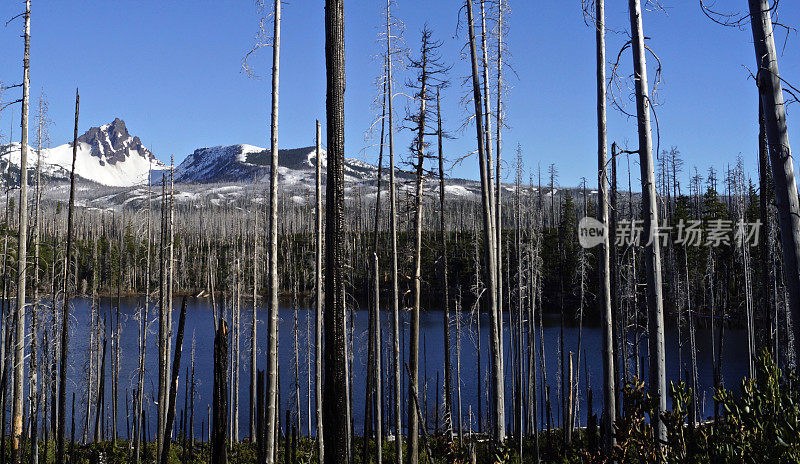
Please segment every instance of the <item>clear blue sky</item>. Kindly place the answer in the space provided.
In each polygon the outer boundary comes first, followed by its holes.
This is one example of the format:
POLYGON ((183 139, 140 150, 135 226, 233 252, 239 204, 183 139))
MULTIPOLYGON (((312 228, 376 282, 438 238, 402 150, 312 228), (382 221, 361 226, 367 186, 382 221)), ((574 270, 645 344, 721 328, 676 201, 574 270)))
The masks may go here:
MULTIPOLYGON (((43 88, 50 102, 53 146, 71 141, 74 88, 81 87, 81 132, 119 117, 165 162, 172 153, 178 163, 197 147, 243 143, 267 147, 270 91, 270 49, 263 49, 253 61, 262 80, 249 79, 241 71, 241 59, 253 43, 260 17, 252 0, 96 1, 33 1, 31 62, 32 106, 43 88)), ((645 32, 663 64, 659 114, 662 149, 676 144, 683 154, 688 169, 695 165, 704 173, 711 164, 721 170, 741 152, 751 173, 755 171, 757 124, 757 94, 745 66, 752 68, 755 61, 750 32, 724 28, 710 22, 700 11, 696 0, 663 0, 668 12, 647 12, 644 18, 645 32)), ((557 165, 562 185, 576 186, 584 175, 594 185, 596 157, 594 32, 583 23, 579 0, 540 3, 528 0, 509 0, 513 11, 510 21, 511 61, 519 77, 511 79, 504 158, 511 161, 517 142, 522 145, 526 167, 557 165)), ((293 0, 284 4, 282 36, 280 146, 287 148, 313 144, 315 118, 324 121, 325 90, 323 0, 293 0)), ((380 70, 376 35, 380 29, 382 0, 346 0, 347 79, 346 114, 348 155, 374 162, 377 152, 365 135, 377 111, 372 105, 378 91, 374 81, 380 70)), ((474 128, 457 131, 467 114, 459 101, 468 89, 461 84, 469 69, 461 55, 465 30, 457 31, 459 0, 399 0, 395 14, 406 23, 405 42, 413 52, 418 48, 419 30, 426 21, 444 43, 443 57, 454 65, 451 74, 453 84, 444 95, 445 125, 457 136, 444 146, 450 159, 455 159, 475 149, 474 128)), ((21 21, 0 29, 0 80, 10 85, 20 81, 22 56, 21 21)), ((636 146, 635 122, 609 108, 609 140, 636 146)), ((780 62, 783 78, 800 84, 799 36, 792 34, 780 62)), ((628 30, 627 2, 607 2, 607 23, 613 29, 628 30)), ((800 113, 789 107, 790 141, 800 148, 800 113)), ((452 175, 477 178, 477 164, 473 157, 454 169, 452 175)), ((24 2, 8 0, 0 5, 2 22, 20 12, 24 2)), ((608 56, 612 61, 626 38, 625 34, 608 34, 608 56)), ((800 27, 800 10, 785 4, 780 20, 800 27)), ((0 117, 1 132, 8 137, 11 113, 6 109, 0 117)), ((398 136, 399 153, 405 153, 409 134, 398 136)), ((398 121, 404 115, 405 97, 397 97, 398 121)), ((719 3, 746 9, 745 0, 719 3)), ((631 60, 629 52, 623 58, 625 73, 629 73, 631 60)), ((9 90, 3 100, 17 99, 18 90, 9 90)), ((408 74, 398 71, 398 83, 403 85, 408 74)))

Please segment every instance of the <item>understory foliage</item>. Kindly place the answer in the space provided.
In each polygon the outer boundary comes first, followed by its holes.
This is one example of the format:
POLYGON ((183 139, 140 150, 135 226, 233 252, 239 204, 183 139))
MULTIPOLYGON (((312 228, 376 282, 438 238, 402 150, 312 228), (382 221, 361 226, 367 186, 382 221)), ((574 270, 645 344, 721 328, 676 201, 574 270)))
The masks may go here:
MULTIPOLYGON (((540 461, 552 463, 599 463, 615 461, 621 463, 800 463, 800 393, 797 389, 797 377, 794 372, 784 372, 777 367, 770 353, 765 351, 758 359, 756 377, 743 379, 737 390, 716 389, 715 396, 723 413, 718 423, 711 422, 691 424, 691 388, 684 382, 670 384, 672 407, 661 416, 667 427, 667 442, 662 447, 656 444, 650 420, 657 406, 642 381, 635 379, 623 388, 623 413, 615 423, 614 432, 616 444, 609 456, 605 456, 597 449, 596 430, 583 429, 577 430, 570 445, 564 446, 561 432, 555 429, 539 432, 540 461)), ((450 441, 446 434, 424 436, 420 452, 420 462, 437 463, 534 463, 534 438, 525 438, 520 459, 518 442, 513 436, 502 445, 495 445, 483 435, 466 436, 463 445, 450 441)), ((121 440, 116 447, 110 442, 76 446, 71 450, 76 462, 91 462, 101 457, 108 462, 127 462, 127 448, 121 440)), ((296 443, 282 440, 279 462, 315 462, 313 440, 300 438, 296 443)), ((169 462, 204 462, 208 455, 207 443, 196 443, 191 453, 193 459, 187 459, 188 451, 177 442, 169 462)), ((256 462, 252 443, 240 443, 231 448, 237 462, 256 462)), ((384 462, 392 462, 394 449, 392 441, 384 444, 384 462)), ((354 463, 370 462, 358 451, 354 456, 354 463)), ((372 456, 374 443, 370 440, 368 456, 372 456)), ((360 439, 356 438, 356 449, 361 450, 360 439)))
POLYGON ((743 379, 737 392, 723 387, 716 389, 715 396, 723 413, 718 423, 701 423, 694 426, 690 423, 691 388, 682 382, 669 385, 673 408, 662 416, 668 430, 668 443, 664 446, 657 446, 649 420, 655 409, 655 401, 646 391, 643 383, 636 380, 625 387, 623 394, 624 414, 615 425, 616 446, 612 457, 619 462, 658 463, 702 463, 709 462, 732 463, 783 463, 800 462, 800 394, 797 390, 797 378, 794 372, 785 373, 777 367, 771 355, 765 351, 758 359, 756 377, 743 379))

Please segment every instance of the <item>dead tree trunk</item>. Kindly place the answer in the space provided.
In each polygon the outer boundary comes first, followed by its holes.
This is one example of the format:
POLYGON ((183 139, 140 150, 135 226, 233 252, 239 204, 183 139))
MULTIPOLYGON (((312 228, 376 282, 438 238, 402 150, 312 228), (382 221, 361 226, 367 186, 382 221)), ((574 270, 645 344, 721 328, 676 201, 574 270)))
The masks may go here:
POLYGON ((278 412, 276 408, 278 404, 278 315, 279 308, 278 299, 278 236, 277 232, 278 210, 278 164, 279 158, 278 133, 279 86, 280 42, 281 0, 275 0, 273 15, 273 42, 271 120, 271 144, 270 191, 269 195, 270 211, 268 238, 269 254, 269 304, 268 325, 267 406, 266 429, 266 449, 267 463, 272 464, 277 446, 275 438, 278 419, 278 412))
POLYGON ((213 415, 212 424, 208 425, 211 430, 211 464, 227 464, 227 448, 226 444, 227 430, 227 381, 226 377, 228 360, 228 332, 227 325, 224 320, 220 319, 215 337, 214 344, 213 398, 212 399, 213 415))
POLYGON ((166 221, 166 177, 162 172, 162 191, 160 208, 161 216, 159 247, 159 286, 158 331, 158 396, 156 430, 156 456, 160 457, 162 451, 167 398, 167 362, 168 350, 167 345, 169 338, 168 333, 166 308, 167 303, 165 247, 166 221))
MULTIPOLYGON (((373 312, 369 327, 370 339, 369 350, 372 356, 368 363, 368 368, 371 373, 371 383, 367 389, 365 408, 365 418, 369 418, 373 410, 375 411, 376 464, 382 464, 382 420, 382 374, 381 365, 382 353, 380 317, 380 275, 379 252, 379 233, 381 209, 382 165, 383 161, 386 114, 386 84, 384 83, 378 166, 375 217, 373 232, 373 265, 374 301, 373 312)), ((365 451, 368 441, 367 430, 371 423, 366 423, 364 434, 365 451)))
MULTIPOLYGON (((787 126, 783 93, 774 41, 774 36, 770 3, 766 0, 748 0, 756 58, 758 65, 757 79, 768 143, 779 222, 785 280, 795 340, 800 334, 800 207, 787 126)), ((800 344, 795 343, 795 351, 800 350, 800 344)))
POLYGON ((475 39, 473 10, 471 1, 467 0, 468 25, 472 68, 473 97, 475 108, 478 144, 479 164, 481 177, 484 247, 487 269, 486 275, 487 289, 489 296, 489 310, 491 318, 490 337, 492 360, 492 371, 493 387, 492 396, 495 413, 493 430, 495 439, 499 442, 504 441, 505 437, 504 389, 502 359, 502 348, 499 335, 500 322, 498 313, 496 279, 497 271, 495 237, 493 226, 490 174, 486 171, 488 164, 485 150, 483 120, 483 110, 481 106, 481 95, 475 39))
POLYGON ((645 247, 645 259, 647 275, 647 298, 649 321, 650 388, 651 394, 657 401, 655 422, 656 438, 662 443, 666 441, 666 428, 659 418, 666 409, 666 384, 661 259, 659 246, 660 240, 658 236, 659 220, 655 184, 650 113, 651 102, 649 96, 644 38, 642 23, 640 0, 629 0, 629 6, 635 79, 640 162, 642 186, 642 198, 645 239, 648 243, 645 247))
POLYGON ((138 372, 137 395, 134 416, 135 421, 134 428, 134 463, 139 464, 141 456, 141 449, 143 420, 142 416, 144 403, 144 387, 145 367, 149 312, 150 292, 150 275, 152 231, 151 214, 152 171, 149 169, 148 176, 147 213, 146 211, 147 244, 145 262, 145 297, 143 313, 140 313, 139 327, 140 337, 138 372))
POLYGON ((317 444, 317 449, 319 462, 324 462, 323 408, 322 382, 323 358, 323 300, 322 255, 323 251, 322 220, 321 164, 321 125, 317 119, 316 124, 316 147, 315 186, 315 297, 315 387, 317 444))
POLYGON ((167 405, 168 412, 167 413, 162 452, 159 463, 163 464, 167 464, 169 459, 169 454, 171 439, 170 439, 176 412, 176 402, 183 341, 186 312, 186 297, 183 298, 176 337, 176 341, 172 369, 172 375, 169 396, 169 401, 167 405))
POLYGON ((387 39, 386 66, 388 124, 389 154, 389 221, 391 248, 392 301, 393 321, 393 358, 394 376, 393 383, 394 395, 395 459, 397 463, 402 462, 402 424, 400 347, 399 289, 397 234, 396 182, 395 175, 393 119, 393 95, 392 30, 392 26, 390 10, 391 0, 387 0, 386 7, 386 35, 387 39))
POLYGON ((416 172, 415 177, 414 212, 413 224, 414 256, 413 285, 413 303, 410 326, 409 347, 409 365, 408 369, 409 385, 409 393, 407 417, 408 429, 408 449, 407 462, 412 464, 418 462, 419 456, 418 448, 419 442, 419 420, 412 395, 419 391, 419 325, 421 294, 422 211, 423 203, 423 177, 425 153, 425 144, 424 139, 427 109, 428 59, 430 32, 425 28, 422 33, 422 55, 418 62, 412 60, 412 67, 418 68, 420 77, 419 90, 415 97, 420 103, 419 113, 411 119, 417 124, 416 130, 417 134, 412 145, 415 158, 414 167, 416 172))
POLYGON ((253 278, 252 309, 250 341, 250 376, 249 433, 250 441, 254 443, 261 438, 256 435, 256 409, 257 397, 256 393, 257 363, 257 330, 258 282, 259 277, 258 270, 260 261, 259 258, 258 209, 257 207, 254 215, 253 232, 253 278))
MULTIPOLYGON (((43 91, 39 100, 37 132, 37 159, 35 175, 33 241, 33 278, 31 284, 33 292, 33 302, 31 318, 30 380, 29 395, 31 406, 29 421, 31 444, 31 464, 39 464, 38 453, 39 416, 42 400, 45 396, 42 391, 39 372, 44 377, 44 366, 39 367, 38 340, 40 309, 39 300, 40 268, 41 210, 41 155, 47 134, 47 106, 43 91)), ((44 351, 49 350, 45 340, 43 347, 44 351)), ((46 422, 46 417, 42 414, 42 422, 46 422)), ((46 356, 42 355, 42 360, 46 360, 46 356)))
POLYGON ((20 442, 23 431, 23 406, 24 398, 23 391, 25 356, 25 344, 26 338, 25 321, 27 257, 28 218, 28 178, 27 173, 29 101, 29 92, 30 80, 29 76, 30 58, 30 0, 26 0, 26 10, 24 14, 24 41, 22 114, 21 121, 20 174, 18 247, 17 256, 17 313, 15 329, 13 398, 12 411, 12 459, 14 463, 20 463, 22 459, 22 454, 20 442))
MULTIPOLYGON (((600 275, 600 312, 602 320, 602 341, 604 382, 603 441, 605 450, 609 451, 613 445, 613 424, 615 420, 616 412, 614 354, 611 293, 610 244, 609 233, 604 236, 601 250, 599 267, 600 275)), ((597 111, 598 133, 598 202, 599 218, 602 223, 607 225, 609 221, 607 163, 606 95, 605 24, 604 0, 596 0, 596 14, 595 19, 597 54, 597 111)), ((591 416, 592 410, 586 413, 591 416)))
POLYGON ((344 288, 343 270, 345 266, 344 231, 344 97, 345 86, 344 49, 344 0, 326 0, 325 5, 325 49, 327 80, 327 98, 326 107, 328 134, 328 171, 326 193, 327 218, 325 224, 325 259, 327 274, 325 281, 325 387, 323 423, 323 432, 330 447, 325 454, 325 462, 329 464, 349 462, 350 432, 348 413, 347 358, 344 288))
POLYGON ((447 228, 445 220, 445 193, 444 170, 443 137, 439 89, 437 86, 437 124, 439 181, 440 223, 440 268, 444 300, 443 328, 444 338, 444 367, 445 371, 444 382, 444 413, 450 439, 453 440, 452 399, 452 375, 451 356, 449 290, 448 273, 447 228))
MULTIPOLYGON (((68 357, 69 329, 69 283, 70 271, 69 266, 65 264, 63 288, 63 304, 60 351, 59 383, 58 398, 58 442, 56 458, 56 462, 65 463, 65 417, 66 395, 66 384, 68 357)), ((68 210, 66 256, 65 263, 69 263, 73 245, 73 232, 75 193, 75 172, 77 153, 78 125, 79 113, 79 94, 76 88, 76 99, 74 132, 72 166, 70 178, 70 194, 68 210)))
POLYGON ((345 147, 344 132, 345 53, 344 42, 344 0, 325 0, 325 17, 327 96, 326 102, 328 153, 326 197, 327 204, 326 233, 326 264, 324 329, 325 333, 324 347, 325 373, 323 432, 330 447, 325 454, 325 463, 330 464, 349 462, 350 438, 348 417, 345 413, 348 403, 346 331, 343 270, 345 264, 344 241, 344 151, 345 147))

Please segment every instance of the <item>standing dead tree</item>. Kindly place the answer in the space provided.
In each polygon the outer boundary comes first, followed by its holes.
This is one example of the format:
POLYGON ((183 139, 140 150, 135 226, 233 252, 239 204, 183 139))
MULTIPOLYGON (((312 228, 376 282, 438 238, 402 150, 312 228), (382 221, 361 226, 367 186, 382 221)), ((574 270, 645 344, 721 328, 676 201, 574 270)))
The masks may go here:
MULTIPOLYGON (((425 136, 437 130, 427 127, 437 120, 431 113, 435 107, 432 103, 436 95, 431 89, 445 84, 445 75, 448 69, 442 62, 438 51, 442 44, 432 38, 432 31, 425 26, 421 33, 420 55, 418 59, 409 58, 410 68, 416 71, 417 75, 414 82, 409 83, 409 87, 414 90, 414 104, 419 106, 407 119, 415 135, 411 143, 411 164, 415 172, 414 217, 414 229, 413 233, 414 247, 413 300, 409 344, 409 395, 414 394, 419 390, 419 320, 421 305, 422 277, 421 272, 422 255, 423 185, 425 172, 424 161, 428 157, 425 136)), ((408 402, 408 462, 415 464, 418 460, 419 420, 413 398, 409 396, 408 402)))
POLYGON ((402 441, 402 415, 400 351, 399 283, 397 236, 397 195, 394 150, 393 65, 393 57, 395 53, 392 44, 394 38, 392 28, 395 24, 391 12, 391 6, 392 0, 386 0, 385 18, 386 22, 386 84, 387 100, 389 167, 389 230, 391 253, 391 272, 392 286, 391 299, 393 324, 392 353, 394 403, 393 407, 395 435, 395 458, 397 463, 402 462, 403 450, 402 441))
POLYGON ((322 154, 321 143, 321 124, 317 119, 316 127, 315 172, 315 272, 314 276, 315 280, 315 391, 316 413, 317 449, 319 462, 324 462, 323 408, 322 382, 323 358, 323 272, 322 263, 323 243, 322 228, 323 224, 322 211, 321 170, 321 158, 322 154))
POLYGON ((492 360, 492 395, 494 410, 494 419, 493 430, 495 439, 499 442, 505 441, 505 417, 504 386, 502 359, 502 347, 500 339, 500 317, 498 313, 496 279, 497 273, 497 264, 492 197, 491 192, 491 176, 486 151, 483 108, 481 103, 483 98, 481 91, 475 33, 473 8, 471 0, 466 1, 472 75, 473 97, 475 108, 475 123, 476 127, 481 184, 484 248, 486 264, 486 285, 489 301, 489 311, 491 320, 490 331, 490 340, 492 360))
POLYGON ((177 407, 176 402, 180 367, 186 314, 186 297, 184 296, 182 302, 176 338, 175 351, 173 356, 172 375, 169 393, 168 410, 166 420, 165 435, 163 439, 164 444, 160 458, 160 464, 167 464, 169 459, 169 453, 171 440, 170 439, 172 432, 177 407))
POLYGON ((376 459, 377 464, 382 464, 382 399, 381 395, 382 383, 381 360, 382 356, 381 343, 380 316, 380 275, 379 252, 379 238, 382 184, 384 144, 386 123, 386 81, 382 85, 381 126, 379 141, 379 152, 377 170, 377 190, 376 194, 372 249, 373 287, 373 300, 370 310, 368 325, 368 352, 364 423, 362 459, 367 459, 368 445, 372 432, 373 412, 375 425, 376 459))
MULTIPOLYGON (((65 425, 66 403, 66 386, 68 355, 69 331, 69 296, 70 268, 67 264, 64 270, 63 293, 63 305, 60 350, 60 364, 59 368, 57 425, 57 445, 56 462, 65 463, 65 425)), ((77 149, 79 110, 79 93, 76 88, 75 118, 73 146, 72 166, 70 178, 70 193, 68 211, 65 263, 69 263, 72 252, 73 242, 75 190, 75 173, 77 154, 77 149)))
POLYGON ((452 398, 452 376, 451 353, 450 320, 450 297, 449 292, 447 242, 448 233, 445 217, 445 177, 443 140, 445 136, 442 127, 440 88, 437 86, 436 97, 436 109, 437 123, 436 130, 438 145, 439 202, 440 213, 439 218, 440 261, 439 266, 444 299, 443 323, 444 341, 444 368, 445 372, 444 379, 444 416, 450 439, 454 438, 452 398))
POLYGON ((645 237, 645 259, 647 278, 647 299, 649 322, 650 388, 651 394, 656 400, 656 412, 655 421, 656 438, 662 443, 666 441, 666 428, 660 419, 661 415, 666 409, 666 380, 661 266, 658 208, 656 194, 650 114, 652 104, 649 94, 646 60, 646 49, 642 23, 642 10, 640 0, 629 0, 629 8, 635 81, 635 88, 639 144, 638 151, 640 158, 642 189, 642 201, 645 237))
POLYGON ((342 412, 347 410, 348 400, 348 374, 346 338, 344 270, 345 264, 344 235, 344 172, 345 128, 344 109, 345 73, 344 0, 325 0, 325 37, 327 92, 326 107, 328 152, 326 198, 326 265, 324 331, 324 355, 325 359, 323 433, 329 446, 324 455, 326 464, 337 464, 349 462, 350 438, 349 416, 342 412))
MULTIPOLYGON (((602 322, 602 345, 604 392, 603 427, 603 441, 605 450, 609 451, 613 445, 613 426, 616 414, 616 372, 614 362, 614 344, 612 310, 611 253, 609 235, 606 234, 601 245, 599 270, 600 284, 599 310, 602 322)), ((597 99, 598 150, 598 219, 604 224, 609 225, 609 203, 607 165, 607 155, 608 143, 607 139, 606 82, 605 12, 604 0, 594 0, 595 6, 594 12, 590 12, 589 4, 584 2, 584 14, 589 17, 593 16, 593 23, 596 33, 596 58, 597 72, 596 77, 597 99)), ((588 415, 593 413, 589 410, 588 415)))
MULTIPOLYGON (((751 26, 758 69, 756 76, 764 119, 772 172, 779 222, 783 261, 784 275, 795 339, 800 335, 800 203, 789 141, 782 85, 775 46, 772 16, 772 10, 768 0, 748 0, 751 26)), ((800 344, 795 342, 795 350, 799 350, 800 344)))
POLYGON ((26 0, 25 4, 26 8, 24 15, 24 46, 22 96, 22 114, 21 118, 19 202, 18 210, 19 214, 17 258, 17 301, 15 321, 13 397, 12 414, 12 459, 14 463, 20 463, 22 459, 22 454, 20 443, 23 431, 23 405, 24 399, 23 390, 25 359, 25 349, 26 333, 25 324, 27 258, 28 222, 28 171, 27 167, 28 149, 29 96, 30 79, 29 75, 30 61, 30 16, 31 4, 30 0, 26 0))
POLYGON ((211 433, 211 464, 226 464, 228 460, 226 443, 227 431, 227 380, 226 376, 228 360, 228 331, 226 322, 221 318, 216 331, 214 342, 213 399, 212 397, 213 418, 209 426, 211 433))
POLYGON ((141 456, 141 448, 143 433, 142 429, 144 425, 142 416, 144 403, 144 389, 147 336, 149 329, 149 321, 150 289, 151 277, 150 273, 151 263, 152 229, 151 201, 152 181, 152 170, 148 170, 148 185, 146 219, 146 236, 145 277, 145 289, 144 304, 139 313, 139 356, 135 405, 134 420, 133 454, 135 463, 139 464, 141 456))

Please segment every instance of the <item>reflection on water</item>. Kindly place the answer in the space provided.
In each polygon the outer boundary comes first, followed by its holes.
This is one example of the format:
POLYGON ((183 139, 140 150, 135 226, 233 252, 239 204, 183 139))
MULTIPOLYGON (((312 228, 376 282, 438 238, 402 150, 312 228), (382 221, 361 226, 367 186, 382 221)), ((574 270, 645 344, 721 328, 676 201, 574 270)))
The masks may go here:
MULTIPOLYGON (((303 308, 297 311, 299 350, 299 372, 295 370, 294 336, 295 310, 283 305, 280 310, 279 339, 280 393, 282 409, 296 413, 298 401, 295 384, 299 383, 300 424, 302 433, 314 432, 314 413, 309 411, 309 398, 313 407, 314 311, 303 308)), ((199 437, 202 428, 207 433, 213 369, 213 320, 209 300, 192 298, 188 302, 178 402, 179 415, 184 403, 185 369, 189 364, 193 342, 195 349, 195 434, 199 437)), ((461 317, 461 392, 463 425, 468 428, 471 411, 473 429, 477 427, 479 394, 484 416, 488 402, 488 315, 481 315, 481 385, 478 381, 475 316, 464 312, 461 317)), ((431 429, 435 425, 437 404, 443 403, 444 326, 443 311, 427 311, 420 315, 420 395, 431 429)), ((72 390, 76 392, 76 438, 82 435, 85 406, 89 300, 76 299, 72 313, 68 404, 72 390)), ((123 437, 128 429, 124 419, 125 403, 136 387, 138 359, 137 305, 144 301, 140 298, 129 297, 122 300, 121 310, 119 429, 123 437)), ((579 418, 583 425, 586 420, 586 395, 587 383, 593 390, 595 412, 600 413, 602 394, 602 368, 600 331, 598 327, 584 327, 581 346, 579 418)), ((351 317, 354 325, 353 380, 354 425, 358 434, 363 427, 364 389, 366 376, 367 314, 366 310, 355 310, 351 317)), ((248 434, 251 302, 244 302, 241 311, 239 420, 240 436, 248 434)), ((558 424, 558 414, 560 328, 558 317, 544 317, 544 348, 547 379, 551 392, 554 418, 558 424)), ((151 303, 150 328, 147 344, 145 387, 145 406, 152 436, 155 426, 157 390, 157 315, 151 303)), ((723 377, 727 387, 734 387, 746 373, 746 344, 735 342, 745 338, 744 330, 726 329, 723 377)), ((696 333, 701 411, 707 416, 713 413, 710 331, 698 328, 696 333)), ((684 345, 683 367, 679 366, 677 330, 668 324, 666 329, 667 381, 676 380, 688 370, 688 344, 684 345)), ((390 411, 390 382, 385 378, 391 367, 391 314, 384 311, 381 315, 384 378, 383 387, 384 414, 390 411)), ((258 327, 257 357, 260 370, 266 366, 266 308, 257 309, 258 327)), ((511 418, 511 386, 510 338, 507 328, 504 337, 507 378, 507 421, 511 418)), ((578 327, 564 327, 564 353, 573 352, 577 364, 578 327)), ((455 320, 453 316, 450 323, 454 383, 456 356, 455 320)), ((407 340, 408 313, 402 315, 401 335, 407 340)), ((101 313, 111 311, 113 300, 101 299, 101 313)), ((109 404, 111 395, 111 378, 107 373, 105 392, 109 404)), ((174 321, 176 333, 180 300, 176 299, 174 321)), ((642 358, 646 357, 647 344, 645 339, 641 346, 642 358)), ((539 375, 537 384, 542 385, 544 379, 539 375)), ((403 386, 403 398, 408 396, 403 386)), ((403 371, 403 385, 407 382, 403 371)), ((646 373, 646 363, 641 369, 646 373)))

